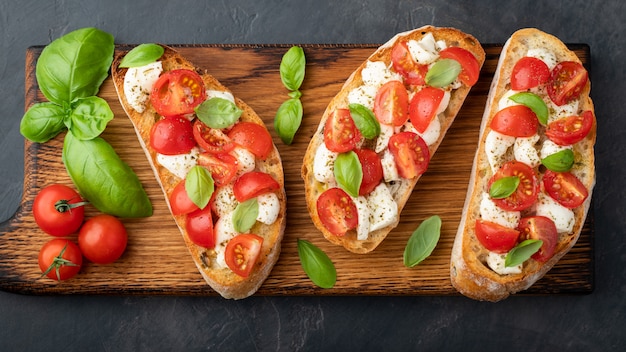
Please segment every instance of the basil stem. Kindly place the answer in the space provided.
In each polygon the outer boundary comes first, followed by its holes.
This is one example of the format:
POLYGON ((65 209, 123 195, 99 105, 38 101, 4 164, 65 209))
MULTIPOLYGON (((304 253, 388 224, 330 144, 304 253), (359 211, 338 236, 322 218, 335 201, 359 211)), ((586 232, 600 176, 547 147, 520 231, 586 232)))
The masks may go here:
POLYGON ((326 253, 308 241, 300 239, 297 239, 297 245, 299 258, 303 269, 313 283, 322 288, 331 288, 335 285, 337 276, 336 269, 334 265, 326 253))
POLYGON ((214 181, 209 171, 206 168, 196 165, 191 168, 186 177, 185 182, 185 189, 191 201, 201 209, 203 209, 207 206, 214 191, 214 181))
POLYGON ((540 240, 528 239, 530 240, 525 240, 510 250, 505 259, 505 267, 509 267, 516 266, 522 263, 527 260, 541 248, 544 242, 540 240))
POLYGON ((574 152, 570 149, 564 149, 556 153, 552 154, 541 160, 541 162, 544 166, 550 170, 557 172, 564 172, 569 171, 572 167, 574 163, 574 152))
POLYGON ((303 109, 300 99, 296 98, 291 98, 282 103, 277 112, 274 121, 274 127, 277 133, 283 142, 288 145, 292 143, 296 133, 300 126, 302 121, 303 109))
POLYGON ((492 199, 501 199, 506 198, 513 194, 517 189, 519 185, 520 181, 520 177, 516 176, 507 176, 499 179, 493 182, 489 190, 489 194, 492 199))
POLYGON ((243 112, 238 106, 229 100, 222 98, 211 98, 203 102, 195 108, 196 115, 203 123, 212 128, 221 129, 232 126, 239 118, 243 112))
POLYGON ((363 173, 361 164, 357 155, 353 150, 345 153, 340 153, 337 157, 334 164, 334 175, 338 185, 350 195, 354 197, 358 197, 361 184, 362 183, 363 173))
POLYGON ((548 117, 548 109, 546 104, 541 97, 533 93, 527 92, 521 92, 513 95, 509 97, 509 99, 519 104, 525 105, 533 111, 537 117, 538 121, 543 125, 547 125, 548 117))
POLYGON ((408 241, 404 252, 403 259, 405 267, 413 267, 418 264, 431 255, 439 240, 440 236, 440 231, 442 222, 440 216, 434 215, 423 221, 419 226, 412 234, 408 241))
POLYGON ((358 103, 349 104, 350 113, 356 126, 361 133, 362 136, 368 139, 372 139, 378 137, 381 132, 380 124, 376 118, 373 112, 368 108, 358 103))
POLYGON ((119 66, 120 68, 141 67, 156 61, 162 56, 164 52, 164 48, 158 44, 150 43, 145 43, 137 46, 128 52, 120 62, 119 66))
POLYGON ((256 222, 259 212, 259 207, 257 198, 252 198, 242 203, 239 203, 235 209, 233 215, 233 224, 236 231, 240 233, 247 233, 252 227, 256 222))
POLYGON ((428 71, 425 77, 425 81, 429 86, 440 88, 444 87, 455 81, 461 71, 461 67, 460 63, 455 60, 451 59, 441 59, 436 62, 428 71))
POLYGON ((298 91, 304 79, 305 73, 306 60, 303 49, 297 46, 293 46, 283 55, 280 66, 280 75, 282 83, 289 90, 294 91, 298 91))

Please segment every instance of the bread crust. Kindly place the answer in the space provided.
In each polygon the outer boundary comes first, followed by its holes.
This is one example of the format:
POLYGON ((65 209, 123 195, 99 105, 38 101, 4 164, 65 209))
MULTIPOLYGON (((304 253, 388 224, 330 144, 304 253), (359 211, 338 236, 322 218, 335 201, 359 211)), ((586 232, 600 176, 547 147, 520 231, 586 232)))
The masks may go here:
MULTIPOLYGON (((279 256, 281 249, 281 242, 284 234, 286 214, 286 195, 284 189, 284 177, 281 159, 275 144, 273 150, 265 160, 256 159, 256 168, 271 175, 280 184, 280 189, 276 192, 280 205, 280 211, 277 219, 271 226, 257 222, 250 231, 264 238, 261 252, 253 270, 247 278, 240 277, 227 268, 214 267, 216 255, 214 250, 195 245, 190 239, 185 229, 185 223, 186 215, 173 215, 192 258, 202 276, 209 285, 224 298, 235 299, 245 298, 255 293, 263 283, 270 273, 279 256)), ((167 205, 170 210, 169 196, 175 187, 181 179, 174 175, 165 168, 159 165, 156 160, 157 152, 149 145, 150 131, 152 127, 160 117, 148 101, 145 112, 140 113, 133 109, 129 104, 124 93, 124 79, 127 69, 119 67, 120 62, 127 52, 116 52, 112 65, 112 77, 121 105, 132 123, 141 145, 154 172, 156 179, 163 191, 167 205)), ((207 72, 196 67, 173 48, 163 45, 165 50, 163 56, 158 60, 162 62, 164 72, 182 68, 196 71, 203 79, 206 89, 225 91, 231 92, 215 78, 207 72)), ((235 96, 235 104, 244 111, 239 120, 257 123, 265 127, 263 120, 244 102, 235 96)))
MULTIPOLYGON (((325 122, 331 113, 338 108, 346 108, 348 104, 348 95, 351 90, 363 84, 361 73, 369 61, 383 61, 387 66, 391 64, 391 52, 395 43, 402 39, 408 40, 410 39, 419 40, 428 33, 432 33, 436 41, 442 40, 446 42, 448 46, 458 46, 468 50, 475 56, 481 68, 485 59, 485 52, 477 39, 470 35, 453 28, 442 28, 431 26, 426 26, 397 34, 387 42, 379 47, 376 51, 351 74, 335 97, 331 100, 322 116, 317 130, 311 139, 303 159, 302 176, 305 186, 305 196, 308 210, 313 222, 327 240, 334 244, 342 246, 350 252, 362 254, 370 252, 376 248, 398 224, 398 222, 381 229, 371 232, 366 240, 357 240, 355 230, 350 231, 343 236, 337 236, 329 232, 323 225, 317 212, 316 205, 317 198, 324 190, 323 185, 314 178, 313 165, 316 150, 323 142, 323 131, 325 122)), ((450 103, 441 120, 441 132, 437 141, 429 146, 430 155, 433 156, 461 107, 471 87, 463 85, 451 93, 450 103)), ((401 212, 420 176, 410 179, 404 179, 396 183, 392 190, 392 195, 398 206, 398 214, 401 212)))
MULTIPOLYGON (((527 289, 548 272, 574 245, 579 237, 590 206, 592 190, 595 184, 594 147, 596 136, 596 124, 595 120, 591 131, 584 140, 574 145, 575 165, 571 171, 582 181, 589 191, 589 195, 582 205, 574 209, 575 221, 572 233, 559 235, 559 240, 553 257, 543 264, 532 259, 526 261, 520 274, 499 275, 488 267, 483 258, 487 250, 476 239, 474 228, 475 221, 479 218, 479 206, 483 192, 492 173, 485 152, 485 142, 491 120, 498 109, 498 101, 507 90, 513 65, 531 48, 542 47, 548 48, 555 54, 557 61, 575 61, 580 63, 579 58, 562 43, 558 38, 534 28, 525 28, 514 33, 507 41, 503 47, 490 89, 480 129, 479 141, 473 164, 464 207, 461 219, 452 249, 450 271, 452 284, 461 294, 474 299, 495 302, 506 298, 510 295, 527 289)), ((579 97, 579 112, 586 110, 594 111, 593 103, 589 96, 590 84, 589 82, 579 97)))

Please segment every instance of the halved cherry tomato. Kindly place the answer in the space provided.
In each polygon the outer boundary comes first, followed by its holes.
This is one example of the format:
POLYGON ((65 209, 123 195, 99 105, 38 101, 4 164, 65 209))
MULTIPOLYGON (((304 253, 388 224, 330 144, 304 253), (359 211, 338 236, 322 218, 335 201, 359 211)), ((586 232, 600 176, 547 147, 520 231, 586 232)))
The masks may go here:
POLYGON ((83 255, 92 262, 98 264, 108 264, 117 260, 124 252, 126 248, 128 239, 126 229, 122 221, 112 215, 106 214, 100 214, 87 220, 80 230, 78 237, 78 245, 83 255))
POLYGON ((280 187, 279 183, 270 175, 266 173, 258 171, 253 171, 244 174, 236 180, 233 186, 233 192, 237 201, 244 202, 249 199, 257 197, 263 194, 277 191, 280 187))
POLYGON ((358 215, 356 206, 351 198, 346 192, 339 188, 330 188, 322 193, 318 198, 316 205, 318 214, 321 221, 325 228, 334 235, 343 236, 348 231, 357 227, 358 223, 358 215))
POLYGON ((592 111, 585 111, 579 116, 576 115, 567 117, 551 122, 548 126, 546 131, 546 135, 550 140, 559 145, 564 146, 575 144, 585 138, 589 133, 593 125, 594 117, 592 111))
POLYGON ((383 178, 383 171, 381 161, 379 157, 374 150, 368 149, 356 149, 354 150, 358 157, 362 167, 362 173, 363 175, 361 185, 359 191, 359 195, 366 195, 373 191, 380 183, 383 178))
POLYGON ((198 119, 194 122, 193 129, 193 137, 200 147, 211 154, 219 154, 228 153, 234 149, 235 145, 228 136, 218 129, 211 128, 198 119))
POLYGON ((404 178, 410 179, 422 174, 426 171, 430 160, 430 152, 426 143, 420 136, 412 132, 401 132, 392 136, 389 141, 388 146, 394 158, 399 175, 404 178))
POLYGON ((530 137, 537 133, 538 121, 536 114, 529 108, 523 105, 514 105, 505 108, 497 112, 494 116, 490 124, 491 129, 508 136, 519 137, 530 137))
POLYGON ((377 92, 374 103, 374 113, 379 122, 387 125, 400 126, 404 124, 408 119, 408 104, 409 102, 408 93, 402 82, 395 80, 391 80, 384 84, 377 92))
POLYGON ((80 271, 83 261, 83 257, 79 247, 73 242, 67 239, 55 238, 44 244, 39 253, 38 258, 38 264, 43 274, 49 278, 58 281, 66 280, 74 277, 80 271))
POLYGON ((223 186, 230 183, 235 179, 238 168, 238 162, 236 158, 229 154, 217 154, 213 155, 209 153, 201 153, 198 158, 198 164, 207 168, 210 172, 214 181, 217 186, 223 186))
POLYGON ((550 70, 544 61, 534 57, 530 57, 526 56, 517 61, 512 70, 511 77, 511 89, 516 90, 526 90, 547 82, 550 77, 550 70))
POLYGON ((183 115, 193 113, 196 106, 203 102, 206 98, 206 93, 202 78, 196 72, 185 69, 178 69, 163 73, 155 83, 154 87, 150 95, 151 102, 155 109, 160 115, 168 117, 183 115))
POLYGON ((439 53, 441 58, 453 59, 460 63, 462 68, 461 72, 458 77, 460 81, 466 85, 471 87, 478 81, 480 70, 480 64, 474 55, 466 49, 459 47, 449 47, 444 49, 439 53))
POLYGON ((268 131, 264 126, 251 122, 244 122, 236 123, 228 133, 228 137, 235 143, 245 148, 254 154, 258 158, 262 160, 266 159, 273 149, 273 143, 272 138, 268 131))
POLYGON ((396 44, 392 50, 391 55, 392 64, 395 71, 402 75, 406 84, 411 85, 425 85, 425 77, 428 71, 428 65, 417 63, 411 55, 406 41, 401 41, 396 44))
POLYGON ((588 73, 584 67, 579 63, 570 61, 566 61, 558 64, 552 69, 550 79, 547 86, 548 94, 553 102, 559 106, 563 105, 578 97, 586 85, 588 80, 588 73))
POLYGON ((84 218, 84 205, 86 204, 75 190, 63 184, 52 184, 42 189, 37 195, 34 200, 32 208, 34 219, 38 226, 45 232, 53 236, 67 236, 77 231, 83 222, 84 218))
POLYGON ((588 196, 588 191, 584 184, 574 175, 569 172, 555 172, 547 169, 543 177, 543 184, 546 191, 550 196, 560 204, 570 209, 576 208, 582 204, 588 196))
POLYGON ((324 143, 329 150, 339 153, 346 152, 352 150, 360 139, 361 135, 354 122, 348 109, 338 109, 330 114, 325 124, 324 131, 324 143))
POLYGON ((444 96, 444 91, 441 89, 427 86, 415 93, 410 102, 409 109, 409 113, 411 122, 418 132, 423 133, 428 127, 435 116, 441 102, 444 96))
POLYGON ((263 238, 254 234, 240 234, 231 239, 228 243, 225 250, 225 261, 228 267, 237 275, 243 277, 248 277, 255 265, 257 261, 262 248, 263 238))
POLYGON ((177 116, 178 117, 166 117, 161 119, 154 124, 151 130, 150 137, 150 144, 154 150, 161 154, 172 155, 188 153, 196 144, 191 122, 185 118, 177 116))
POLYGON ((187 215, 185 228, 190 240, 197 245, 210 249, 215 247, 215 236, 213 228, 213 222, 211 210, 211 206, 206 208, 197 210, 187 215))
POLYGON ((506 198, 491 200, 499 207, 508 211, 520 211, 526 209, 535 203, 538 197, 539 187, 539 182, 535 171, 530 167, 524 163, 516 161, 511 161, 504 164, 492 177, 488 183, 488 188, 495 181, 505 177, 516 176, 520 179, 519 185, 513 194, 506 198))
POLYGON ((477 219, 475 225, 475 230, 476 236, 480 243, 487 249, 496 253, 506 253, 512 249, 516 244, 519 238, 520 233, 515 229, 509 228, 493 222, 485 221, 481 219, 477 219))
POLYGON ((554 222, 549 218, 542 216, 532 216, 530 217, 522 218, 519 223, 518 228, 520 232, 520 236, 522 240, 529 239, 535 239, 542 240, 543 244, 539 251, 532 255, 532 258, 540 262, 545 262, 553 256, 558 240, 558 233, 554 222))
POLYGON ((192 202, 187 193, 185 187, 185 180, 181 180, 175 187, 170 195, 169 200, 170 205, 173 215, 178 215, 187 214, 200 208, 196 204, 192 202))

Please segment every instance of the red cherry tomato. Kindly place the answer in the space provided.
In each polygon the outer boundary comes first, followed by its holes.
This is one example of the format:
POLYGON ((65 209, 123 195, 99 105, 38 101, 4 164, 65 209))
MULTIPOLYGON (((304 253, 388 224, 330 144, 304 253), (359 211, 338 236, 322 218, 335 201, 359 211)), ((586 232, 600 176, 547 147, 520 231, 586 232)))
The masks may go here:
POLYGON ((58 281, 66 280, 74 277, 80 271, 83 260, 82 254, 78 246, 70 240, 57 238, 51 240, 45 244, 41 249, 38 256, 38 264, 43 274, 49 278, 58 281))
POLYGON ((233 192, 237 201, 241 202, 245 202, 245 201, 263 194, 277 191, 280 187, 279 183, 270 175, 266 173, 258 171, 253 171, 242 175, 235 182, 233 186, 233 192))
POLYGON ((105 214, 101 214, 88 219, 81 228, 78 237, 78 244, 84 256, 89 260, 97 264, 108 264, 114 262, 124 253, 127 245, 127 232, 123 223, 117 218, 111 215, 105 214))
POLYGON ((530 137, 537 133, 538 121, 535 113, 529 108, 523 105, 514 105, 505 108, 497 112, 494 116, 490 124, 491 129, 508 136, 519 137, 530 137))
POLYGON ((495 181, 505 177, 515 176, 519 177, 520 181, 518 186, 514 193, 508 197, 500 199, 491 199, 497 206, 508 211, 520 211, 526 209, 535 203, 538 197, 539 187, 539 182, 535 172, 531 167, 521 162, 515 161, 511 161, 504 164, 492 177, 487 184, 489 188, 495 181))
POLYGON ((496 223, 480 220, 482 219, 476 219, 475 228, 476 237, 483 246, 490 251, 501 254, 510 251, 516 244, 519 238, 519 232, 515 229, 509 228, 496 223))
POLYGON ((455 60, 461 64, 462 70, 458 77, 460 81, 466 85, 471 87, 478 81, 480 70, 480 64, 474 55, 466 49, 459 47, 450 47, 443 49, 440 53, 440 57, 455 60))
POLYGON ((546 64, 546 63, 539 59, 534 57, 523 57, 516 63, 512 70, 511 77, 511 89, 516 90, 526 90, 547 82, 550 76, 550 70, 546 64))
POLYGON ((211 174, 214 181, 217 186, 223 186, 228 184, 234 180, 236 176, 238 168, 238 162, 236 158, 229 154, 219 154, 213 155, 209 153, 201 153, 197 159, 198 164, 207 168, 211 174))
POLYGON ((396 44, 392 50, 391 55, 392 65, 395 71, 402 75, 405 83, 409 85, 425 85, 425 77, 428 71, 428 65, 417 63, 413 58, 408 48, 406 41, 401 41, 396 44))
POLYGON ((370 193, 379 185, 383 178, 383 171, 381 161, 376 152, 370 149, 356 149, 354 150, 358 157, 362 167, 362 171, 363 175, 361 185, 359 191, 359 195, 365 196, 370 193))
POLYGON ((543 177, 543 184, 548 195, 566 208, 572 209, 582 205, 588 196, 588 191, 584 184, 574 175, 569 172, 555 172, 547 169, 543 177))
POLYGON ((428 127, 435 116, 441 102, 444 96, 444 91, 441 89, 427 86, 415 93, 411 100, 409 107, 409 113, 411 122, 418 132, 423 133, 428 127))
POLYGON ((265 160, 273 150, 273 143, 272 138, 265 126, 260 125, 252 122, 239 122, 233 126, 231 130, 228 133, 228 137, 235 143, 245 148, 254 154, 258 159, 265 160))
POLYGON ((84 218, 84 206, 85 204, 78 193, 70 187, 60 184, 53 184, 47 186, 38 193, 33 202, 33 215, 36 223, 43 231, 51 235, 60 237, 69 235, 77 231, 83 222, 84 218))
POLYGON ((193 123, 193 136, 198 145, 207 152, 213 154, 223 154, 228 153, 234 149, 235 145, 228 136, 218 129, 210 128, 198 119, 193 123))
POLYGON ((215 235, 213 227, 213 222, 211 210, 211 206, 206 208, 197 210, 187 215, 185 228, 189 238, 194 243, 202 247, 211 249, 215 247, 215 235))
POLYGON ((404 124, 408 119, 408 104, 409 100, 407 91, 401 81, 393 80, 384 84, 377 92, 374 103, 374 113, 379 122, 387 125, 400 126, 404 124))
POLYGON ((326 122, 324 128, 324 143, 329 150, 339 153, 347 152, 355 148, 356 144, 360 139, 361 135, 354 122, 348 109, 338 109, 331 113, 326 122))
POLYGON ((150 100, 157 113, 163 116, 169 117, 189 114, 194 112, 194 108, 206 99, 206 92, 203 81, 200 75, 193 71, 185 69, 178 69, 163 73, 155 83, 154 87, 150 95, 150 100))
POLYGON ((240 234, 231 239, 228 243, 225 250, 225 261, 228 267, 236 274, 242 277, 248 277, 255 265, 257 261, 262 248, 263 238, 254 234, 240 234))
POLYGON ((187 214, 200 208, 196 204, 192 202, 187 193, 185 187, 185 180, 181 180, 175 187, 170 195, 169 200, 170 205, 171 209, 173 215, 178 215, 187 214))
POLYGON ((588 135, 592 128, 594 121, 594 117, 592 111, 585 111, 579 116, 576 115, 567 117, 551 122, 548 126, 546 132, 546 136, 555 143, 562 146, 572 145, 584 139, 588 135))
POLYGON ((401 132, 392 136, 389 141, 388 147, 394 158, 399 175, 404 178, 410 179, 418 176, 424 173, 427 169, 430 158, 430 152, 427 145, 421 137, 415 133, 411 132, 401 132))
POLYGON ((577 99, 580 94, 588 82, 588 74, 586 70, 581 64, 576 62, 566 61, 558 64, 552 69, 549 81, 547 87, 548 94, 553 102, 557 105, 560 106, 565 104, 572 100, 577 99))
POLYGON ((196 145, 193 134, 192 126, 190 121, 183 117, 166 117, 156 122, 151 129, 150 138, 150 143, 153 149, 159 153, 167 155, 173 155, 187 153, 196 145))
POLYGON ((333 234, 339 236, 343 236, 348 231, 356 228, 358 224, 358 215, 356 206, 348 194, 340 188, 330 188, 322 193, 318 198, 316 205, 319 217, 324 227, 333 234))
POLYGON ((542 240, 543 243, 539 251, 532 255, 532 258, 540 262, 545 262, 553 256, 558 240, 558 234, 556 226, 552 220, 543 216, 529 216, 531 217, 522 218, 519 223, 518 228, 522 240, 533 239, 542 240))

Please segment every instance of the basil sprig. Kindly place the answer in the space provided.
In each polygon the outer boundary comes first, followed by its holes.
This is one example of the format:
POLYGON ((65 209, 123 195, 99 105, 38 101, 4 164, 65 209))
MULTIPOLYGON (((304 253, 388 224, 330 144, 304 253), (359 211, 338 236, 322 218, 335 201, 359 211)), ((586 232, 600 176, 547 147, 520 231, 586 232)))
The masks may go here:
POLYGON ((530 92, 521 92, 510 96, 509 99, 519 104, 525 105, 533 111, 537 117, 538 121, 543 125, 547 125, 548 117, 548 109, 546 104, 542 98, 535 94, 530 92))
POLYGON ((296 133, 300 126, 302 121, 303 111, 303 107, 300 99, 296 98, 291 98, 282 103, 277 111, 274 123, 274 128, 283 142, 288 145, 292 143, 296 133))
POLYGON ((357 155, 353 150, 345 153, 340 153, 337 157, 334 164, 334 175, 338 185, 350 195, 357 198, 359 194, 359 189, 362 183, 363 173, 361 164, 357 155))
POLYGON ((431 255, 439 240, 440 236, 440 231, 442 222, 440 216, 434 215, 423 221, 412 234, 408 241, 404 251, 403 260, 405 267, 413 267, 418 264, 431 255))
POLYGON ((283 142, 288 145, 292 143, 296 133, 302 123, 303 110, 300 98, 302 94, 299 90, 304 79, 306 65, 306 61, 303 49, 297 46, 293 46, 283 55, 280 66, 280 75, 283 85, 290 91, 287 95, 291 98, 287 100, 278 108, 274 121, 274 128, 283 142))
POLYGON ((372 139, 378 137, 381 132, 380 124, 371 110, 363 105, 357 103, 353 103, 349 105, 350 113, 356 126, 360 132, 362 136, 368 139, 372 139))
POLYGON ((531 239, 523 241, 516 246, 510 250, 505 259, 505 267, 509 267, 516 266, 522 263, 527 260, 541 248, 544 242, 540 240, 531 239))
POLYGON ((550 155, 545 158, 541 159, 541 163, 550 170, 557 172, 564 172, 569 171, 572 167, 574 163, 574 152, 570 149, 564 149, 556 153, 550 155))
POLYGON ((322 288, 331 288, 336 284, 337 275, 335 266, 326 253, 308 241, 300 239, 297 239, 297 245, 298 253, 301 264, 304 271, 314 284, 322 288))
POLYGON ((259 212, 259 207, 257 198, 252 198, 250 199, 238 204, 234 211, 233 218, 233 224, 236 231, 240 233, 247 233, 252 227, 256 222, 259 212))
POLYGON ((185 189, 191 201, 201 209, 204 209, 208 204, 215 188, 213 179, 209 171, 205 168, 196 164, 189 171, 185 180, 185 189))
POLYGON ((503 199, 508 197, 514 193, 517 189, 519 185, 520 181, 520 177, 516 176, 507 176, 499 179, 493 182, 489 190, 489 194, 492 199, 503 199))
POLYGON ((231 101, 227 99, 216 97, 203 101, 194 109, 197 116, 204 124, 212 128, 221 129, 232 126, 239 118, 244 111, 231 101))
POLYGON ((119 66, 120 68, 141 67, 156 61, 162 56, 164 52, 164 48, 158 44, 150 43, 145 43, 137 46, 128 52, 120 62, 119 66))
POLYGON ((459 62, 455 60, 451 59, 442 59, 437 61, 434 65, 430 67, 425 77, 425 83, 433 87, 441 88, 446 86, 455 81, 460 73, 462 68, 459 62))

